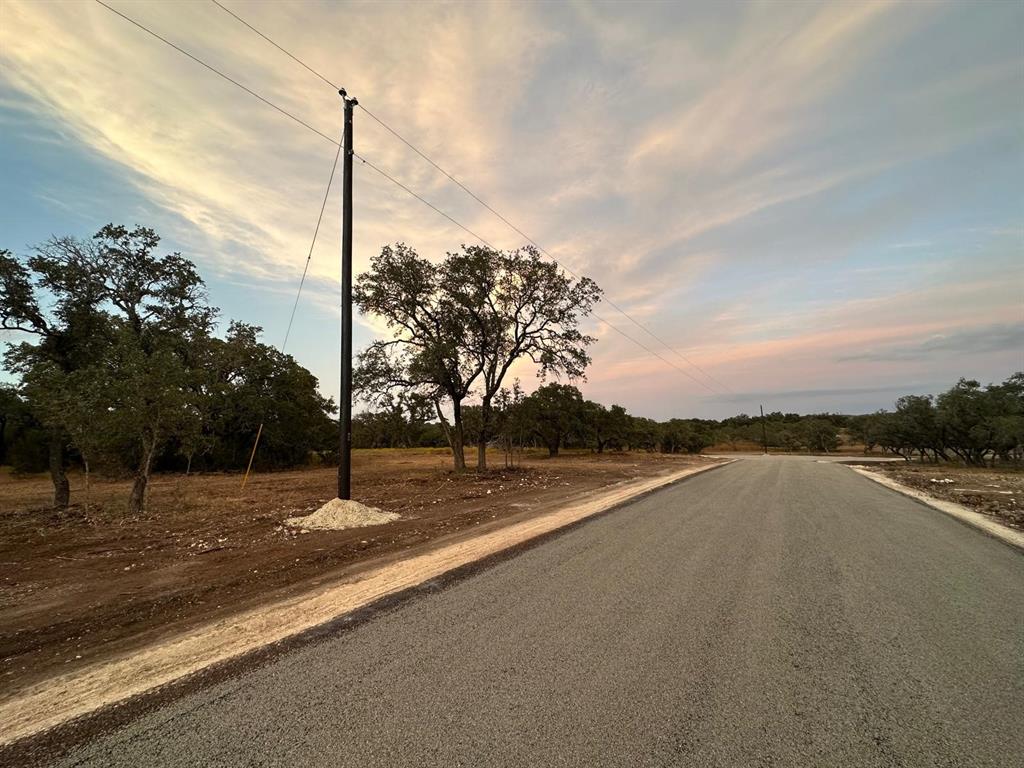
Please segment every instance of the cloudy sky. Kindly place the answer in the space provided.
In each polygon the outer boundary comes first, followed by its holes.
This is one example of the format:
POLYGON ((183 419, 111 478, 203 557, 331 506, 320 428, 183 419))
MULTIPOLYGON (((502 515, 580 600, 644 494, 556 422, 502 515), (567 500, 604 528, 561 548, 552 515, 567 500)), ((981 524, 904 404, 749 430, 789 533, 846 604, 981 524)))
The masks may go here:
MULTIPOLYGON (((649 416, 722 416, 756 409, 861 412, 889 406, 900 393, 940 391, 962 376, 999 381, 1024 365, 1024 5, 1017 2, 805 2, 352 4, 223 0, 224 5, 352 94, 574 271, 595 277, 611 299, 675 350, 669 350, 606 304, 600 305, 586 396, 649 416), (654 349, 677 369, 618 334, 609 323, 654 349)), ((89 235, 108 221, 147 224, 199 265, 222 316, 262 325, 270 343, 280 344, 337 147, 95 3, 1 1, 0 13, 0 245, 21 253, 52 234, 89 235)), ((334 90, 207 0, 182 3, 106 1, 332 138, 341 132, 340 100, 334 90)), ((433 259, 473 237, 358 162, 355 172, 355 262, 360 271, 383 244, 402 240, 433 259)), ((340 183, 334 183, 289 350, 318 376, 326 394, 337 388, 340 183)), ((357 109, 356 151, 499 248, 518 247, 524 239, 357 109)), ((372 339, 380 324, 363 318, 355 329, 357 348, 372 339)))

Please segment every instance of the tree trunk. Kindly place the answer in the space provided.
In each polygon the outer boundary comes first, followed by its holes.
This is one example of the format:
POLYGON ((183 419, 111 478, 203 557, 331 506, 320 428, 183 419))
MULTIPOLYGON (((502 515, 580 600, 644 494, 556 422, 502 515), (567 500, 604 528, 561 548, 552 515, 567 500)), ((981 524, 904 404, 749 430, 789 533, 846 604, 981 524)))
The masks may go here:
POLYGON ((49 469, 54 488, 54 495, 53 508, 58 509, 67 509, 70 499, 70 491, 69 482, 64 471, 64 446, 60 431, 52 430, 49 437, 49 469))
POLYGON ((549 441, 547 445, 549 452, 549 457, 553 457, 558 455, 561 440, 561 436, 559 434, 553 441, 549 441))
POLYGON ((489 438, 489 427, 492 410, 489 398, 483 398, 481 406, 481 429, 478 441, 477 452, 477 472, 484 471, 487 469, 486 449, 489 438))
POLYGON ((439 400, 434 400, 435 411, 453 455, 455 471, 461 471, 465 469, 464 447, 462 443, 461 420, 461 409, 456 406, 455 411, 458 422, 458 430, 452 427, 442 412, 439 400))
POLYGON ((148 475, 139 470, 135 475, 128 504, 128 510, 129 514, 138 514, 142 512, 144 508, 145 494, 148 481, 148 475))
POLYGON ((90 472, 89 463, 86 457, 82 455, 85 478, 85 512, 87 517, 89 515, 90 493, 90 472))
POLYGON ((156 448, 156 439, 154 439, 144 449, 144 457, 139 467, 136 471, 128 504, 128 514, 139 514, 144 511, 146 491, 151 470, 152 461, 156 448))
POLYGON ((453 452, 454 468, 457 472, 463 472, 466 468, 465 454, 464 431, 461 409, 461 403, 455 402, 453 405, 453 425, 451 430, 450 439, 451 447, 453 452))

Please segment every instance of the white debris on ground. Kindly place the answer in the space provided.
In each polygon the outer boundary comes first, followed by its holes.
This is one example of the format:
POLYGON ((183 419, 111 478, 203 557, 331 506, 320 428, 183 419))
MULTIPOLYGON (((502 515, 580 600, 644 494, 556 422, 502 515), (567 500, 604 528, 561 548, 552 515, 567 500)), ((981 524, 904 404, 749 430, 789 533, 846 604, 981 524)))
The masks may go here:
POLYGON ((309 515, 285 519, 284 525, 305 530, 338 530, 384 524, 396 520, 400 517, 397 513, 386 512, 376 508, 372 508, 355 501, 334 498, 309 515))
POLYGON ((930 483, 946 484, 950 484, 954 482, 954 480, 949 478, 944 478, 940 479, 934 478, 930 478, 930 483))

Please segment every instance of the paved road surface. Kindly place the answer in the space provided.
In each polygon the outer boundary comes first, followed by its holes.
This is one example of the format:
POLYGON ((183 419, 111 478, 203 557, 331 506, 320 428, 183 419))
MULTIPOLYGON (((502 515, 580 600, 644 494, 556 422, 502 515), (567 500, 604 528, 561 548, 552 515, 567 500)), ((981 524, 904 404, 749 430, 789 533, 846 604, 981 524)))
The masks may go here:
POLYGON ((267 666, 179 701, 69 755, 67 765, 442 766, 1024 766, 1024 557, 1020 552, 856 475, 846 467, 806 459, 756 458, 702 475, 608 515, 434 594, 427 595, 337 637, 289 654, 267 666))

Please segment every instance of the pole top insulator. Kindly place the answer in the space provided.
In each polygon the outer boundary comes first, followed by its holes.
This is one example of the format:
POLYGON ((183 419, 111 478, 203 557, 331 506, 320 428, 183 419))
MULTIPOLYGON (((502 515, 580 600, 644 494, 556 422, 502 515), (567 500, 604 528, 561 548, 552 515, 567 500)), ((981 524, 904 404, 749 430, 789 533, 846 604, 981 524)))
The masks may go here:
POLYGON ((349 99, 348 98, 349 103, 353 105, 354 106, 358 105, 358 100, 354 97, 349 99))
POLYGON ((344 88, 340 88, 338 92, 340 96, 344 98, 347 97, 347 92, 344 88))

